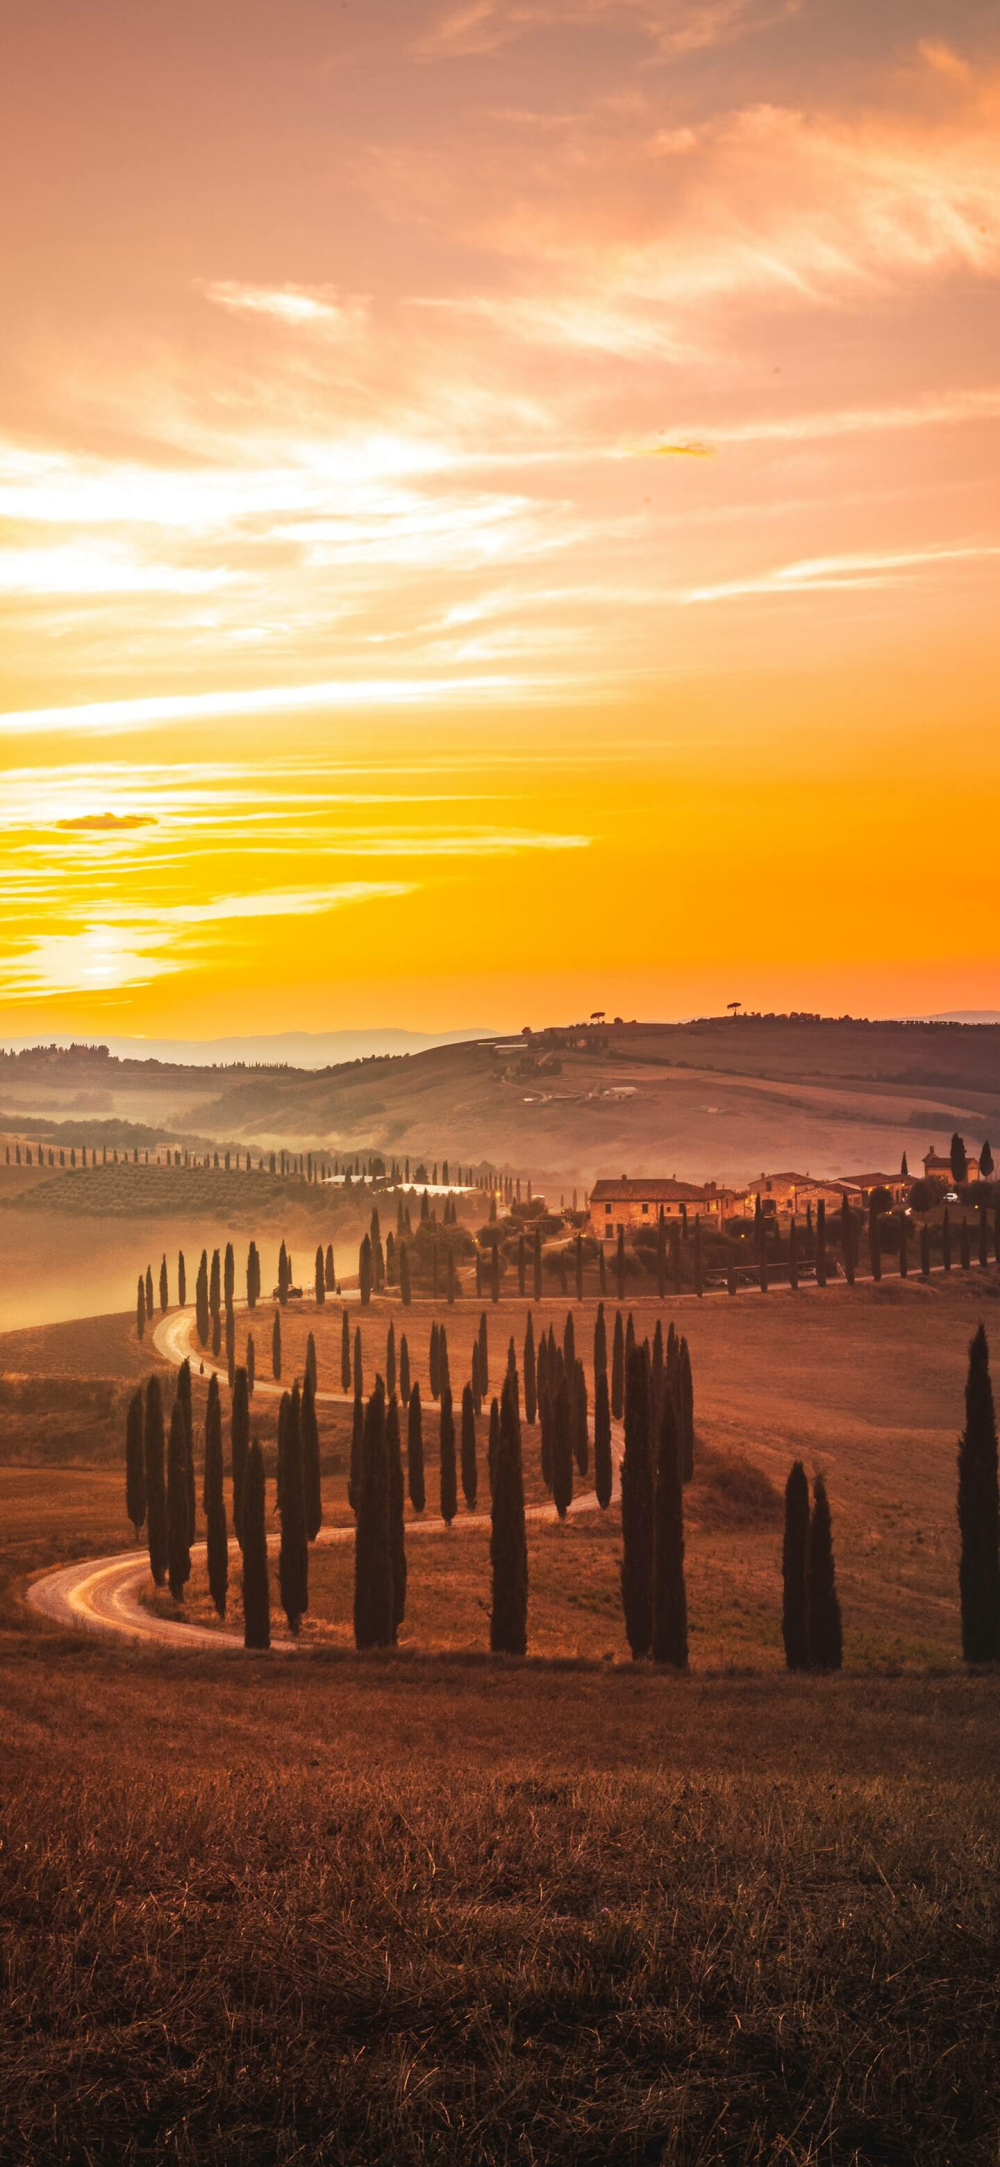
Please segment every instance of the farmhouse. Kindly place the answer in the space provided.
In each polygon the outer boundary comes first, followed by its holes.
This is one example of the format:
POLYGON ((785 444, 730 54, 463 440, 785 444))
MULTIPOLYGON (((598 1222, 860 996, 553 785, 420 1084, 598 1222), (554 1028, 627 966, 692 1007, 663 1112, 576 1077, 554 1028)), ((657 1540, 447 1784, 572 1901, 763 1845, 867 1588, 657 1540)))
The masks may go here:
POLYGON ((804 1215, 810 1207, 814 1211, 821 1200, 827 1212, 841 1209, 845 1193, 853 1208, 861 1209, 864 1200, 858 1182, 850 1180, 825 1180, 792 1171, 769 1174, 763 1173, 742 1192, 738 1202, 744 1216, 755 1217, 759 1197, 762 1218, 778 1220, 804 1215))
POLYGON ((880 1190, 888 1193, 894 1205, 901 1207, 907 1200, 911 1186, 910 1177, 882 1172, 870 1172, 845 1178, 845 1186, 854 1191, 860 1192, 861 1201, 867 1206, 873 1194, 880 1190))
POLYGON ((628 1233, 641 1226, 655 1226, 661 1215, 667 1220, 703 1218, 715 1224, 721 1224, 732 1205, 733 1191, 718 1188, 714 1183, 701 1186, 664 1178, 623 1176, 617 1180, 599 1180, 592 1189, 590 1199, 591 1229, 600 1240, 616 1240, 620 1232, 628 1233))
MULTIPOLYGON (((950 1157, 938 1154, 932 1148, 924 1157, 925 1179, 942 1182, 951 1188, 954 1179, 950 1157)), ((976 1157, 969 1153, 965 1179, 969 1182, 981 1180, 981 1170, 976 1157)))

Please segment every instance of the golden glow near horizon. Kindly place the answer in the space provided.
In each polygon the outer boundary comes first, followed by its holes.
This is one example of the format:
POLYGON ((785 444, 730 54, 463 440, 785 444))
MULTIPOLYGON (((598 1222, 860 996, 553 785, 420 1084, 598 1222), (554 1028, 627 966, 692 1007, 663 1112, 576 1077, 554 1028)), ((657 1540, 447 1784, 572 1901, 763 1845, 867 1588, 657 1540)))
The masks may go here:
POLYGON ((336 13, 300 0, 152 0, 140 10, 34 0, 8 41, 1 149, 11 221, 0 376, 0 835, 7 901, 0 936, 0 1034, 229 1031, 373 1024, 502 1028, 591 1009, 669 1015, 747 1003, 885 1012, 1000 1006, 996 951, 998 448, 1000 441, 1000 31, 971 0, 872 9, 858 0, 380 0, 336 13))

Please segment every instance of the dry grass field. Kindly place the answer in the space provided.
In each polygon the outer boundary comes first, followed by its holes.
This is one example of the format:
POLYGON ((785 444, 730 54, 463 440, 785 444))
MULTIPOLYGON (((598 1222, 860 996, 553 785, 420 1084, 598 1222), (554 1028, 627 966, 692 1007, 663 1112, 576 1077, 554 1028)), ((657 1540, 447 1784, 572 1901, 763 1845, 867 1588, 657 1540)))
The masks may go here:
MULTIPOLYGON (((699 1445, 696 1479, 686 1494, 693 1673, 683 1681, 625 1661, 617 1593, 617 1508, 530 1531, 530 1657, 517 1663, 487 1656, 485 1536, 409 1537, 409 1606, 399 1651, 361 1659, 349 1647, 351 1547, 315 1551, 302 1654, 233 1662, 111 1649, 31 1623, 18 1590, 42 1563, 126 1546, 118 1412, 99 1415, 75 1442, 68 1412, 64 1464, 0 1466, 0 1734, 0 1938, 4 1967, 0 2157, 35 2167, 374 2162, 376 2167, 645 2167, 995 2163, 1000 2100, 993 2041, 1000 1929, 1000 1678, 965 1674, 958 1660, 953 1479, 967 1340, 980 1314, 991 1324, 999 1281, 993 1271, 952 1280, 667 1304, 692 1345, 699 1445), (777 1493, 793 1454, 826 1471, 833 1502, 848 1668, 834 1680, 789 1678, 779 1666, 777 1493)), ((4 1335, 0 1366, 26 1380, 71 1376, 124 1390, 150 1366, 127 1315, 4 1335)), ((321 1379, 339 1385, 340 1306, 283 1314, 286 1378, 316 1331, 321 1379)), ((346 1409, 322 1413, 325 1512, 344 1520, 346 1409)), ((463 1302, 447 1315, 453 1384, 463 1382, 477 1307, 463 1302)), ((512 1331, 520 1348, 525 1304, 487 1312, 494 1377, 512 1331)), ((416 1374, 426 1381, 429 1307, 415 1305, 405 1319, 416 1374)), ((366 1380, 383 1361, 387 1310, 362 1319, 366 1380)), ((590 1370, 592 1303, 573 1319, 590 1370)), ((424 1425, 433 1510, 436 1410, 424 1425)), ((254 1417, 272 1437, 276 1402, 257 1398, 254 1417)), ((635 1308, 641 1332, 661 1313, 651 1301, 635 1308)), ((536 1492, 537 1433, 524 1433, 536 1492)), ((561 1330, 564 1304, 542 1308, 561 1330)))
POLYGON ((5 2047, 0 2078, 0 2156, 29 2166, 345 2162, 385 2166, 638 2167, 638 2163, 834 2163, 993 2162, 1000 2096, 993 2045, 998 1934, 997 1681, 978 1679, 672 1681, 640 1671, 378 1660, 312 1664, 137 1661, 62 1647, 5 1661, 0 1684, 5 2047))

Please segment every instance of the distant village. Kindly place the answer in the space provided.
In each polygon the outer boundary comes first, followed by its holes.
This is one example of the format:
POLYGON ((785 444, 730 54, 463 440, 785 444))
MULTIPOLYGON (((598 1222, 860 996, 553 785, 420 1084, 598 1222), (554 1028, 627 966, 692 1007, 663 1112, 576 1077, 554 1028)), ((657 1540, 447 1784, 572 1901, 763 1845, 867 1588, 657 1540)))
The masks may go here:
POLYGON ((932 1147, 923 1157, 923 1176, 913 1178, 908 1171, 905 1154, 899 1172, 871 1171, 828 1180, 793 1171, 764 1173, 740 1189, 709 1183, 700 1185, 669 1178, 642 1176, 599 1179, 589 1193, 591 1232, 603 1242, 663 1220, 701 1220, 720 1227, 732 1219, 749 1218, 788 1222, 815 1214, 820 1201, 828 1214, 847 1205, 853 1211, 923 1209, 959 1200, 961 1190, 993 1180, 994 1163, 988 1140, 977 1157, 966 1152, 962 1138, 955 1136, 951 1154, 943 1155, 932 1147))

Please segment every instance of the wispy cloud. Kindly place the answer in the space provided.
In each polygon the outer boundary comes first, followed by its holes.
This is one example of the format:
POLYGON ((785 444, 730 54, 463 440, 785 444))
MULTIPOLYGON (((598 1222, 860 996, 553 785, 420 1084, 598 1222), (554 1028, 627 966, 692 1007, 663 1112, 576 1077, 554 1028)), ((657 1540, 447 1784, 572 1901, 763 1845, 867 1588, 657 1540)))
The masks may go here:
POLYGON ((712 603, 748 596, 798 596, 828 589, 841 590, 884 586, 922 571, 1000 557, 1000 544, 980 543, 963 546, 857 553, 799 560, 758 574, 684 591, 678 598, 689 603, 712 603))
POLYGON ((191 962, 191 938, 210 925, 225 933, 225 948, 231 954, 240 941, 240 929, 249 922, 323 915, 353 904, 403 897, 412 891, 412 884, 396 881, 349 881, 318 889, 290 888, 268 893, 251 893, 158 908, 147 906, 129 916, 111 912, 106 919, 87 923, 80 931, 43 934, 0 964, 0 997, 21 1002, 135 989, 181 971, 191 962))
POLYGON ((599 26, 629 30, 663 56, 678 56, 729 43, 798 12, 799 0, 718 0, 594 0, 463 0, 438 11, 414 41, 414 51, 423 59, 472 57, 493 53, 541 30, 572 31, 599 26))
POLYGON ((199 289, 207 301, 233 314, 270 318, 283 327, 295 329, 318 329, 328 334, 355 334, 367 326, 370 308, 370 296, 340 294, 335 289, 286 286, 270 288, 223 280, 199 283, 199 289))

